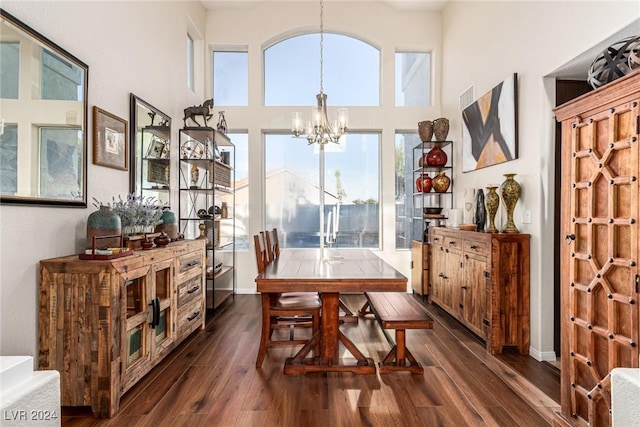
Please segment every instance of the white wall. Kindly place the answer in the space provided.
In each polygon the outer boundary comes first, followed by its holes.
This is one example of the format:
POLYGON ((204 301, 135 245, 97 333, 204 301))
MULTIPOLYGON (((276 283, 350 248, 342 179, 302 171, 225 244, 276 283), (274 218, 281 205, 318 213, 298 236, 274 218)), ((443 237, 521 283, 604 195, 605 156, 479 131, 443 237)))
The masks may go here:
MULTIPOLYGON (((177 151, 177 129, 182 126, 183 107, 201 103, 204 98, 204 82, 200 82, 200 93, 194 93, 186 88, 186 38, 188 19, 203 35, 205 12, 199 2, 38 2, 3 0, 1 7, 89 65, 88 109, 95 105, 129 121, 129 94, 133 92, 173 118, 172 135, 172 153, 177 151)), ((0 355, 31 355, 37 359, 37 325, 39 260, 76 253, 83 249, 87 216, 96 209, 91 205, 86 209, 6 206, 0 206, 0 355)), ((126 195, 129 187, 128 172, 92 165, 92 120, 89 116, 88 199, 110 200, 113 195, 126 195)), ((174 186, 177 178, 176 160, 172 170, 174 186)))
MULTIPOLYGON (((454 188, 479 187, 501 182, 503 173, 515 171, 524 191, 515 215, 522 231, 532 234, 531 309, 532 354, 540 359, 552 356, 553 273, 552 269, 553 189, 553 118, 543 77, 638 17, 638 2, 451 2, 442 14, 397 10, 378 3, 342 1, 325 3, 325 29, 359 37, 382 49, 382 107, 351 113, 350 126, 354 129, 378 129, 382 131, 382 159, 393 159, 394 131, 415 129, 419 121, 444 116, 451 119, 450 137, 458 141, 461 133, 457 96, 473 84, 479 97, 513 71, 519 74, 520 117, 520 159, 468 174, 454 173, 454 188), (432 50, 434 68, 434 107, 395 109, 393 86, 395 49, 432 50), (525 209, 533 211, 533 224, 521 225, 520 214, 525 209)), ((290 33, 318 31, 318 6, 316 2, 271 2, 261 5, 241 1, 239 7, 206 13, 197 2, 40 2, 4 0, 0 6, 89 64, 89 107, 95 105, 128 120, 130 91, 173 117, 172 152, 177 151, 177 129, 182 126, 182 108, 200 103, 211 90, 206 78, 211 64, 204 50, 216 45, 249 46, 250 107, 224 107, 232 131, 249 131, 250 159, 251 212, 259 212, 263 200, 261 132, 266 129, 283 130, 289 129, 290 109, 262 107, 261 82, 261 47, 290 33), (192 28, 205 35, 200 60, 208 69, 198 82, 198 94, 186 89, 186 30, 192 28)), ((80 252, 84 241, 86 219, 94 208, 81 209, 5 206, 0 207, 0 355, 24 354, 37 356, 38 260, 80 252)), ((393 161, 382 161, 383 256, 408 276, 409 253, 394 251, 393 161)), ((128 191, 128 173, 89 164, 87 196, 105 200, 128 191)), ((238 292, 254 291, 255 261, 250 251, 239 253, 238 292)), ((250 235, 262 228, 262 217, 255 215, 250 219, 250 235)), ((454 154, 460 156, 459 144, 454 154)))
MULTIPOLYGON (((349 108, 349 127, 353 130, 372 129, 382 131, 381 175, 382 249, 381 256, 408 277, 410 276, 410 255, 408 251, 395 252, 394 163, 394 139, 396 130, 417 131, 417 123, 427 118, 439 117, 440 93, 439 89, 441 53, 440 44, 441 25, 439 13, 400 11, 381 3, 357 1, 332 1, 324 3, 324 19, 325 31, 339 33, 358 38, 381 50, 381 107, 349 108), (395 51, 403 50, 422 52, 431 51, 434 68, 434 107, 395 107, 394 77, 395 51)), ((250 216, 248 234, 252 235, 264 228, 264 221, 260 214, 264 198, 262 132, 266 130, 289 131, 291 124, 291 112, 300 108, 264 107, 262 92, 262 52, 264 48, 293 35, 319 31, 319 3, 315 1, 243 2, 241 6, 217 9, 210 13, 207 22, 207 39, 213 46, 248 48, 249 62, 249 107, 223 106, 231 131, 249 131, 249 211, 257 214, 250 216)), ((238 253, 237 287, 239 293, 255 293, 254 279, 257 274, 254 254, 249 250, 238 253)), ((309 99, 309 106, 315 104, 315 99, 309 99)))
MULTIPOLYGON (((473 85, 476 99, 512 73, 518 73, 519 117, 519 159, 510 162, 464 174, 458 169, 454 174, 456 189, 471 187, 482 188, 491 183, 499 184, 504 180, 503 173, 515 172, 522 187, 522 195, 517 207, 515 216, 516 224, 523 233, 531 233, 531 355, 539 359, 553 360, 553 220, 554 210, 560 207, 553 206, 554 188, 554 121, 552 110, 555 90, 545 86, 545 76, 640 17, 640 5, 636 2, 603 1, 599 2, 451 2, 443 13, 442 113, 451 119, 451 131, 454 139, 459 140, 461 135, 461 118, 459 107, 459 95, 473 85), (527 210, 532 212, 532 224, 522 224, 522 213, 527 210)), ((458 159, 461 152, 459 144, 454 151, 458 159)), ((458 197, 458 206, 462 206, 462 200, 458 197)))

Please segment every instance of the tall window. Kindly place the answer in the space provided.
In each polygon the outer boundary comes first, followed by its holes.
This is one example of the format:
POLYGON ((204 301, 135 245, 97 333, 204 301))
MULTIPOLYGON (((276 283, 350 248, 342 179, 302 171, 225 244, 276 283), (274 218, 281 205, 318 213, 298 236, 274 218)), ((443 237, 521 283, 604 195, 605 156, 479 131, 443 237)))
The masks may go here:
POLYGON ((231 106, 248 106, 248 53, 245 51, 213 51, 213 91, 214 105, 231 106))
POLYGON ((248 231, 250 210, 249 211, 248 152, 248 134, 245 132, 240 133, 230 132, 227 134, 235 146, 232 154, 234 159, 235 197, 235 203, 233 215, 235 222, 235 244, 236 250, 241 249, 248 249, 250 244, 248 231))
POLYGON ((396 106, 427 106, 431 105, 430 81, 431 81, 431 53, 397 52, 395 56, 395 90, 396 106))
MULTIPOLYGON (((372 106, 380 106, 380 50, 360 40, 342 35, 324 33, 323 71, 324 93, 328 94, 327 105, 372 106)), ((264 50, 265 85, 264 92, 266 106, 286 106, 309 105, 315 102, 315 97, 320 88, 320 57, 319 48, 320 38, 319 34, 307 34, 286 39, 264 50)))
POLYGON ((416 132, 397 132, 395 135, 395 155, 394 159, 395 193, 396 235, 396 249, 410 249, 411 245, 412 235, 415 236, 415 227, 421 228, 422 224, 413 224, 412 219, 414 186, 413 177, 413 148, 417 146, 421 142, 416 132))
POLYGON ((319 205, 320 197, 324 197, 325 241, 326 246, 380 248, 380 216, 379 212, 380 182, 379 169, 380 135, 376 133, 349 133, 340 145, 329 144, 325 153, 324 194, 320 194, 319 148, 316 144, 308 145, 305 140, 293 139, 290 134, 269 134, 265 136, 266 207, 265 212, 267 230, 277 226, 280 233, 280 246, 302 248, 319 246, 319 205))
POLYGON ((194 61, 194 41, 192 37, 187 33, 187 87, 192 90, 194 90, 194 72, 195 68, 194 61))

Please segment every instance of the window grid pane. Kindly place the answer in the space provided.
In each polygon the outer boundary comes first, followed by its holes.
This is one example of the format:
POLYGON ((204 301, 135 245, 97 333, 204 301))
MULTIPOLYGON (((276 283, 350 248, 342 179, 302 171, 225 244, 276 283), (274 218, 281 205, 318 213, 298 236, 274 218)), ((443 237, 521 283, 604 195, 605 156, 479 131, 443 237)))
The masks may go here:
POLYGON ((427 106, 431 105, 430 92, 431 68, 431 53, 396 52, 395 67, 396 106, 427 106))
POLYGON ((214 105, 225 106, 248 106, 248 52, 213 51, 213 91, 214 105))
POLYGON ((187 88, 194 90, 194 41, 188 33, 187 35, 187 88))
MULTIPOLYGON (((327 146, 330 151, 325 152, 324 230, 326 246, 345 248, 355 247, 380 248, 379 181, 379 163, 380 135, 376 133, 349 133, 346 138, 346 143, 340 147, 332 145, 327 146)), ((319 214, 320 197, 319 186, 319 148, 317 144, 309 146, 305 140, 294 139, 288 134, 267 134, 265 138, 266 201, 265 212, 267 229, 278 228, 281 247, 306 248, 318 248, 320 243, 319 214)))
MULTIPOLYGON (((337 106, 380 106, 380 51, 369 44, 348 36, 324 33, 323 65, 323 80, 324 92, 327 96, 327 104, 337 106)), ((319 33, 291 37, 264 50, 265 86, 265 106, 298 106, 314 104, 316 95, 320 89, 320 72, 319 33)))

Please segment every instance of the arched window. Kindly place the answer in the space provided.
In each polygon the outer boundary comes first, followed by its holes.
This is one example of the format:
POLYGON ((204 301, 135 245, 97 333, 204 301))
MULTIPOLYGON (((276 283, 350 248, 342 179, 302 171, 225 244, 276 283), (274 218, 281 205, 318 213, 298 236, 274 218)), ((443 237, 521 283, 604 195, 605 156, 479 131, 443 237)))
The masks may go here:
MULTIPOLYGON (((323 64, 323 92, 328 95, 327 105, 354 106, 380 106, 380 51, 369 44, 355 38, 339 34, 324 33, 323 64)), ((273 45, 264 50, 264 98, 266 106, 287 106, 310 105, 315 99, 315 95, 320 91, 320 33, 290 37, 273 45)))

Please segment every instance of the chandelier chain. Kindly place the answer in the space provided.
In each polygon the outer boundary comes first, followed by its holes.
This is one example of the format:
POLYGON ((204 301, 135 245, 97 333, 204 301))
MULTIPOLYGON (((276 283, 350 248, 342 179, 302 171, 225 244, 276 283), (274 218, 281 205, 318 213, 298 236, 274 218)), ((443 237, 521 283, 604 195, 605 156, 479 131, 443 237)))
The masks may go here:
POLYGON ((323 49, 324 45, 323 40, 324 29, 323 18, 323 13, 324 9, 322 0, 320 2, 320 93, 323 93, 323 49))

